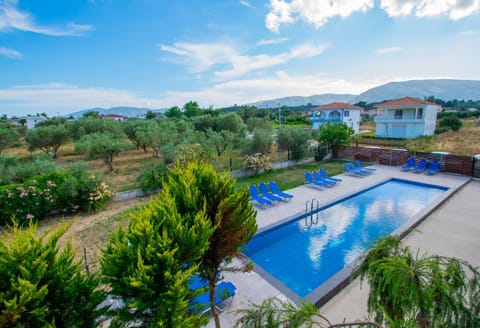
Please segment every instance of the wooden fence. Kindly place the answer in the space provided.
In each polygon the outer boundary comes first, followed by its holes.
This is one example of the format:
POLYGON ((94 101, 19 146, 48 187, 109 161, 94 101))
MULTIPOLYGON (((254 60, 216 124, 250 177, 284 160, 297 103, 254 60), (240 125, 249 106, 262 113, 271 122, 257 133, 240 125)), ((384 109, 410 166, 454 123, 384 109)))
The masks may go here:
POLYGON ((471 157, 446 154, 442 153, 434 153, 412 152, 405 149, 389 149, 371 146, 360 147, 352 146, 342 146, 333 148, 333 154, 335 158, 353 161, 357 159, 361 161, 393 166, 400 166, 405 164, 408 158, 413 157, 417 159, 425 159, 429 161, 436 161, 440 163, 440 171, 459 174, 476 177, 480 177, 480 157, 476 156, 471 157))

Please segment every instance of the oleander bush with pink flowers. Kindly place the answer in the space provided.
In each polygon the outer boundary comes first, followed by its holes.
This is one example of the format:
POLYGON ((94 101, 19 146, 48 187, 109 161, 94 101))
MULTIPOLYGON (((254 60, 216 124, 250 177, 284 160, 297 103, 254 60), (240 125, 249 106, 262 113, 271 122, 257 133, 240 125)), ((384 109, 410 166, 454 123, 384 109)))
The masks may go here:
POLYGON ((0 187, 0 225, 5 225, 10 223, 13 216, 21 225, 33 221, 39 220, 52 213, 60 213, 65 214, 86 211, 95 211, 101 209, 112 195, 111 191, 101 177, 96 174, 85 171, 79 167, 74 167, 63 171, 40 175, 29 179, 22 183, 16 184, 12 184, 0 187))

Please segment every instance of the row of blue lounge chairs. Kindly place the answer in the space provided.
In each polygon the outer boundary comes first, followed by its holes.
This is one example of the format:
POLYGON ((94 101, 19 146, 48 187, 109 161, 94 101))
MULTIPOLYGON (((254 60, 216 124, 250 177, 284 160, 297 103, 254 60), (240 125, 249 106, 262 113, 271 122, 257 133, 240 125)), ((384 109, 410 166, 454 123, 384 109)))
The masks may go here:
POLYGON ((312 173, 308 172, 308 171, 304 173, 305 177, 305 183, 306 183, 313 186, 324 187, 331 187, 341 182, 342 180, 338 178, 329 177, 326 172, 323 168, 320 168, 319 171, 313 171, 312 173))
POLYGON ((251 198, 259 204, 262 205, 270 205, 279 202, 291 199, 293 195, 281 191, 276 182, 272 181, 268 183, 268 187, 265 183, 260 183, 258 186, 252 185, 249 186, 249 190, 251 198))
POLYGON ((409 158, 406 164, 402 166, 402 170, 406 171, 410 171, 416 173, 420 173, 425 172, 423 173, 432 175, 438 173, 438 172, 440 168, 440 164, 435 161, 430 162, 430 165, 426 159, 420 159, 417 163, 415 158, 409 158))
POLYGON ((355 160, 354 162, 345 163, 344 166, 345 169, 347 174, 355 176, 365 176, 373 173, 377 170, 376 169, 367 167, 363 167, 363 166, 359 160, 355 160))

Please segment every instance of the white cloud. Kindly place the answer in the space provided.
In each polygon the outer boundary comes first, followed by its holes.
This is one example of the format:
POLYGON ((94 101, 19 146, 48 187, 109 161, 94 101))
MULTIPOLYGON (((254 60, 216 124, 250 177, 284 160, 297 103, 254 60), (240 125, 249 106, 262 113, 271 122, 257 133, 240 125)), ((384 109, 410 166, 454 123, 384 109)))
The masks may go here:
MULTIPOLYGON (((339 16, 343 18, 347 17, 356 12, 365 12, 371 9, 375 6, 375 0, 293 0, 289 1, 285 0, 270 0, 270 10, 266 17, 266 27, 273 32, 278 32, 281 24, 292 24, 299 20, 302 20, 318 28, 326 24, 331 18, 339 16)), ((380 6, 388 15, 392 17, 414 15, 418 17, 425 17, 443 15, 448 15, 450 19, 457 20, 480 12, 480 0, 380 0, 380 6)))
POLYGON ((175 43, 173 46, 161 45, 160 50, 184 57, 179 62, 189 66, 191 71, 195 73, 199 73, 207 71, 211 69, 216 69, 213 73, 216 77, 223 79, 227 79, 241 76, 250 72, 279 65, 286 63, 295 58, 306 58, 318 55, 325 51, 329 45, 323 44, 314 45, 306 44, 294 47, 288 52, 282 53, 275 55, 262 54, 256 55, 242 55, 232 46, 225 44, 175 43))
POLYGON ((480 35, 480 30, 466 30, 461 32, 460 31, 460 35, 465 36, 471 36, 480 35))
POLYGON ((240 0, 240 4, 246 7, 250 8, 254 8, 252 4, 249 1, 245 0, 240 0))
POLYGON ((257 42, 256 45, 263 46, 261 45, 266 45, 277 44, 285 42, 289 40, 288 38, 276 38, 274 39, 263 39, 257 42))
POLYGON ((450 19, 457 20, 471 15, 480 11, 480 0, 381 0, 380 7, 386 11, 388 15, 393 17, 413 14, 418 17, 422 17, 435 16, 447 14, 450 19))
POLYGON ((266 17, 266 26, 270 31, 278 32, 281 24, 290 24, 295 22, 296 20, 301 19, 313 25, 317 28, 321 27, 330 19, 337 16, 344 17, 348 17, 353 13, 359 11, 364 12, 374 7, 374 0, 338 0, 334 1, 330 0, 293 0, 290 2, 283 0, 270 0, 270 11, 266 17))
POLYGON ((0 47, 0 56, 2 56, 13 59, 19 59, 23 58, 23 54, 20 52, 13 49, 8 48, 4 47, 0 47))
POLYGON ((33 17, 27 12, 22 11, 17 8, 18 0, 0 0, 0 31, 13 29, 47 35, 56 36, 80 36, 85 34, 85 33, 93 30, 93 26, 89 25, 84 25, 73 23, 69 23, 62 27, 42 26, 35 23, 33 17))
POLYGON ((389 47, 385 48, 379 48, 374 50, 375 53, 379 55, 381 55, 398 52, 402 51, 403 49, 399 47, 389 47))
POLYGON ((0 106, 2 109, 2 114, 22 116, 29 113, 45 112, 51 115, 55 114, 59 112, 64 114, 70 112, 95 107, 134 106, 142 107, 161 108, 161 102, 159 99, 147 98, 142 97, 130 91, 95 87, 83 88, 73 85, 57 83, 49 83, 51 84, 29 85, 22 85, 4 89, 0 89, 0 106))
POLYGON ((206 107, 212 106, 219 107, 230 106, 234 104, 239 105, 264 100, 279 98, 287 96, 308 96, 316 94, 329 93, 347 93, 358 94, 372 87, 388 82, 387 80, 376 80, 354 79, 346 80, 341 78, 329 77, 322 74, 304 75, 293 76, 283 71, 279 71, 273 76, 268 78, 233 80, 213 85, 209 87, 194 91, 188 92, 168 92, 162 98, 164 102, 168 106, 182 104, 194 98, 201 106, 206 107))

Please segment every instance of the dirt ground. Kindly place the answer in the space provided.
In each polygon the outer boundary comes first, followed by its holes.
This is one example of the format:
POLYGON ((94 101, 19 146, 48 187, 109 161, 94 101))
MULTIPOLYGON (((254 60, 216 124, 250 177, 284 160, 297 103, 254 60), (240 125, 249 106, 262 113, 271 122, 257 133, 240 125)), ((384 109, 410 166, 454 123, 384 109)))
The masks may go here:
POLYGON ((112 201, 108 202, 104 209, 98 212, 84 213, 73 216, 57 216, 49 217, 40 221, 38 224, 37 234, 41 234, 52 227, 56 227, 61 223, 62 219, 73 224, 59 242, 63 243, 70 238, 71 242, 76 252, 76 257, 84 262, 84 248, 86 252, 87 263, 90 271, 97 270, 99 266, 98 258, 100 254, 100 250, 107 245, 110 235, 119 225, 124 216, 128 221, 128 212, 137 206, 148 201, 150 197, 144 197, 118 201, 112 201))

